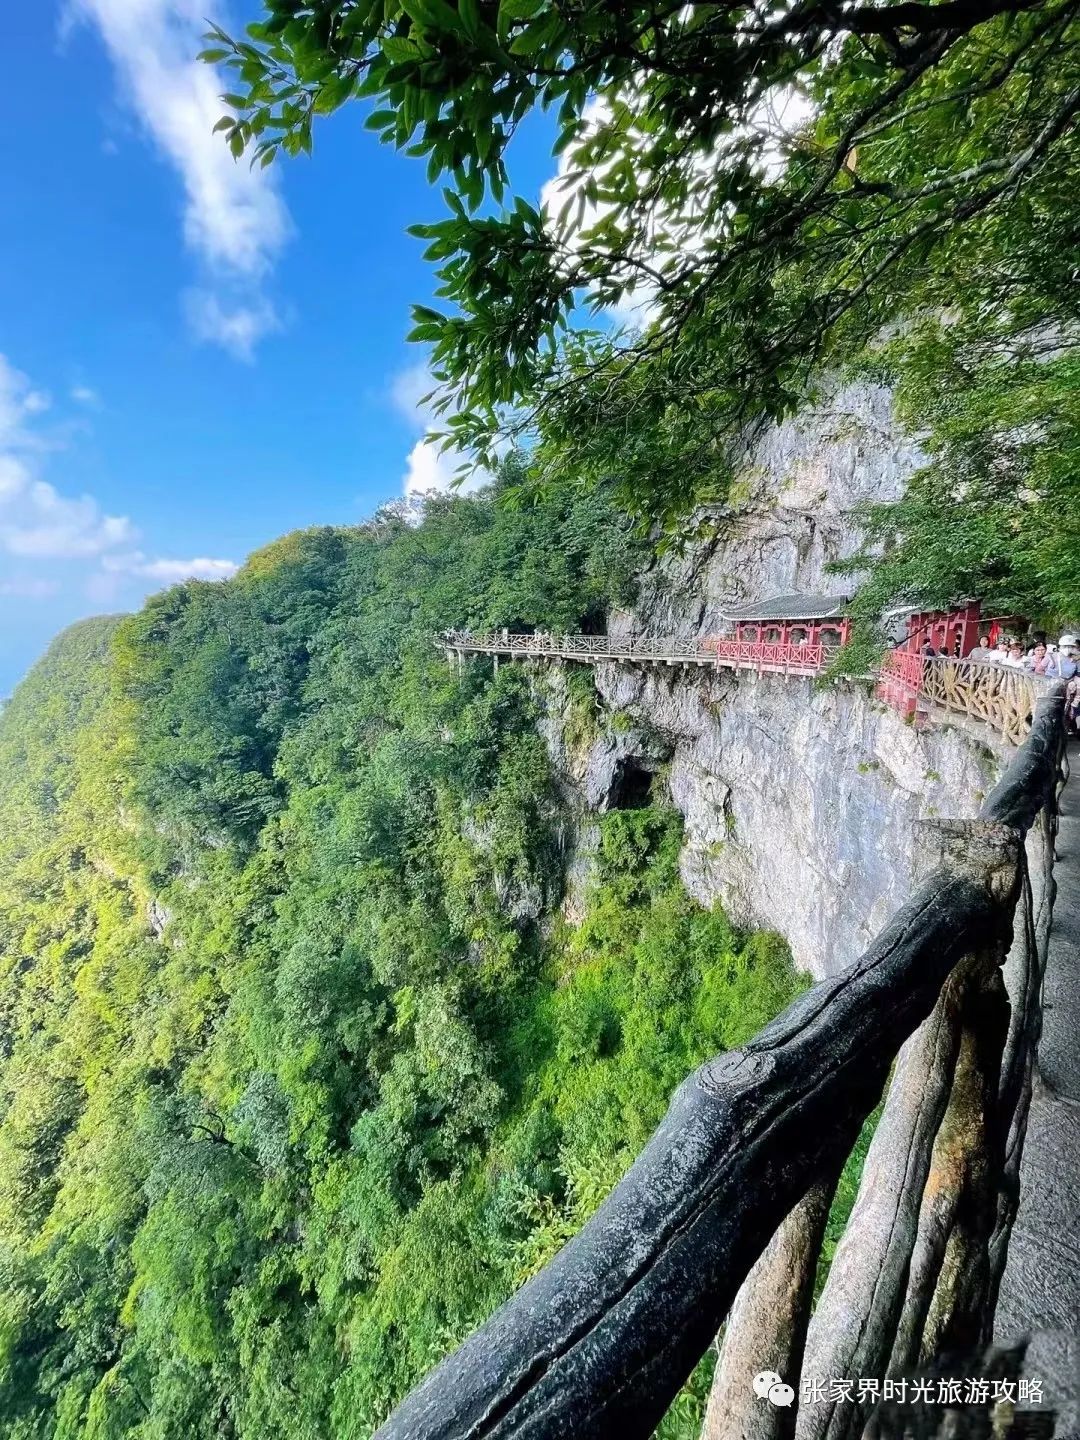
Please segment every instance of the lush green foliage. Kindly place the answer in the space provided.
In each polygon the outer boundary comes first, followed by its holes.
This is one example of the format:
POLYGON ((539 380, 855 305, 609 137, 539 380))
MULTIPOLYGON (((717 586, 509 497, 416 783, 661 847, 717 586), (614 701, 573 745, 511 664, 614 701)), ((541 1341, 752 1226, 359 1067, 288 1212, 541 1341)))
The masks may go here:
MULTIPOLYGON (((896 384, 901 414, 914 430, 924 432, 929 461, 897 503, 870 507, 865 515, 867 545, 882 552, 857 598, 856 611, 863 639, 873 646, 880 612, 895 601, 942 608, 967 595, 980 596, 985 615, 1024 615, 1051 628, 1077 624, 1080 613, 1080 356, 1062 343, 1057 327, 1015 336, 959 323, 919 327, 872 357, 865 367, 896 384)), ((862 645, 845 658, 856 669, 868 658, 862 645)), ((868 563, 865 554, 851 561, 854 568, 868 563)))
MULTIPOLYGON (((417 1378, 552 1253, 592 1211, 656 1125, 672 1089, 699 1060, 757 1030, 798 988, 783 946, 767 935, 743 936, 687 899, 677 875, 678 819, 660 806, 602 817, 595 883, 578 927, 559 916, 566 811, 535 724, 539 701, 524 667, 475 665, 454 677, 431 639, 446 624, 571 626, 610 604, 626 585, 635 552, 603 494, 551 495, 537 508, 510 510, 488 498, 435 502, 419 527, 389 514, 358 530, 310 530, 268 547, 226 585, 188 584, 153 599, 139 616, 69 630, 19 690, 0 724, 0 1434, 15 1440, 364 1437, 417 1378)), ((664 1423, 668 1437, 695 1435, 707 1362, 664 1423)))
POLYGON ((250 145, 263 160, 310 147, 312 120, 357 96, 372 106, 367 123, 387 140, 427 160, 429 178, 449 179, 446 219, 418 229, 438 270, 442 308, 418 307, 414 337, 431 345, 453 439, 486 455, 506 429, 543 440, 541 474, 616 475, 641 515, 671 522, 699 499, 722 494, 745 425, 798 404, 821 367, 848 358, 898 317, 957 311, 982 334, 1002 331, 1013 338, 1050 321, 1075 338, 1076 132, 1079 26, 1077 0, 952 0, 838 5, 794 0, 765 8, 739 0, 694 5, 588 0, 570 7, 528 0, 264 0, 266 16, 238 46, 216 31, 208 58, 232 64, 239 88, 222 123, 237 154, 250 145), (526 195, 508 198, 507 150, 522 119, 537 107, 557 114, 554 150, 566 163, 564 205, 545 214, 526 195), (579 310, 603 311, 631 295, 649 303, 639 334, 576 329, 579 310))

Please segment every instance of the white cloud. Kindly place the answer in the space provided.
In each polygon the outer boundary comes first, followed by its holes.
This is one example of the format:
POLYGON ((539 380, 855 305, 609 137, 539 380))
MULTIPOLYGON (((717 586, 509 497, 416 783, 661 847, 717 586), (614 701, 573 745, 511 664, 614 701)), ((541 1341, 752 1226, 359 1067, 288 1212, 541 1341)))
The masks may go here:
POLYGON ((177 172, 184 187, 183 237, 227 298, 217 301, 218 324, 206 317, 196 328, 199 338, 222 344, 232 353, 248 359, 256 340, 276 326, 267 323, 270 307, 252 288, 265 275, 291 230, 288 213, 278 193, 272 171, 250 166, 247 155, 235 160, 214 125, 225 109, 219 95, 228 88, 225 73, 195 60, 206 28, 204 0, 70 0, 70 14, 92 22, 102 36, 125 93, 148 135, 177 172), (246 298, 242 307, 235 298, 238 284, 246 298))
POLYGON ((3 507, 0 511, 0 548, 14 556, 59 559, 94 558, 120 545, 132 543, 138 536, 128 517, 105 515, 91 496, 63 497, 49 482, 31 479, 25 471, 2 495, 3 507))
POLYGON ((253 360, 255 346, 262 337, 281 328, 281 322, 270 303, 258 297, 252 304, 238 303, 229 308, 212 292, 197 290, 188 292, 184 302, 192 332, 199 339, 218 344, 236 358, 249 363, 253 360))
POLYGON ((48 396, 43 392, 34 388, 28 378, 12 366, 5 356, 0 353, 0 446, 25 446, 32 443, 32 438, 26 430, 24 422, 48 409, 50 402, 48 396))
MULTIPOLYGON (((0 354, 0 555, 44 562, 84 562, 95 566, 85 583, 86 594, 95 601, 111 603, 125 584, 138 579, 168 585, 187 578, 226 579, 238 569, 231 560, 201 556, 189 559, 149 556, 137 547, 140 533, 128 517, 106 513, 92 495, 66 496, 38 474, 39 452, 48 448, 31 422, 47 408, 48 398, 0 354)), ((58 592, 60 581, 39 575, 35 565, 33 574, 4 574, 0 581, 0 596, 41 598, 58 592)))
POLYGON ((92 21, 101 34, 127 94, 145 128, 181 176, 185 191, 184 235, 189 245, 211 262, 248 274, 264 271, 288 234, 288 217, 269 172, 250 167, 246 156, 236 161, 213 126, 225 109, 219 94, 228 87, 222 72, 195 60, 206 25, 202 0, 74 0, 74 12, 92 21))
POLYGON ((27 558, 82 558, 98 556, 118 544, 131 544, 137 534, 127 517, 105 515, 92 497, 66 498, 35 473, 32 456, 44 446, 41 437, 27 424, 49 408, 49 398, 0 354, 0 552, 27 558))
POLYGON ((139 550, 130 553, 106 556, 103 560, 103 569, 112 574, 124 574, 159 581, 166 586, 188 579, 225 580, 234 575, 239 567, 235 561, 206 557, 197 557, 190 559, 150 558, 139 550))
POLYGON ((425 398, 436 386, 428 366, 421 361, 398 372, 391 382, 390 395, 394 406, 406 421, 415 426, 428 426, 434 421, 434 414, 430 406, 423 403, 425 398))
POLYGON ((100 404, 100 397, 94 389, 88 386, 79 384, 72 387, 69 393, 72 401, 80 405, 95 408, 100 404))
MULTIPOLYGON (((428 366, 420 362, 401 370, 391 381, 390 396, 393 406, 416 432, 423 431, 422 437, 416 441, 408 455, 403 480, 403 493, 408 498, 415 498, 429 493, 450 491, 462 461, 460 452, 443 452, 434 434, 438 418, 431 406, 424 403, 424 397, 436 387, 428 366)), ((492 478, 490 472, 481 467, 470 471, 456 488, 461 493, 472 493, 484 487, 492 478)))

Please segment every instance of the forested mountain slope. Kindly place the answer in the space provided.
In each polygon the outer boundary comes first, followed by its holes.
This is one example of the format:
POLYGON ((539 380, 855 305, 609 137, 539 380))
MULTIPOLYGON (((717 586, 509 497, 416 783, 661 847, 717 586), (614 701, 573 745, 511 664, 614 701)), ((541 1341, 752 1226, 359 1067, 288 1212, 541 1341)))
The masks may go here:
MULTIPOLYGON (((420 526, 386 514, 364 527, 293 534, 253 557, 233 581, 171 589, 130 619, 85 622, 62 635, 0 716, 0 1436, 28 1437, 365 1437, 418 1376, 551 1254, 605 1194, 659 1119, 672 1089, 702 1057, 749 1036, 799 988, 784 947, 770 935, 744 936, 688 898, 678 877, 679 817, 660 803, 602 816, 598 870, 578 927, 560 914, 568 812, 535 720, 537 701, 524 666, 451 673, 431 636, 449 624, 575 627, 628 594, 637 557, 623 520, 601 495, 557 491, 527 510, 496 506, 493 495, 433 502, 420 526)), ((703 1373, 664 1424, 668 1436, 696 1434, 703 1373)))

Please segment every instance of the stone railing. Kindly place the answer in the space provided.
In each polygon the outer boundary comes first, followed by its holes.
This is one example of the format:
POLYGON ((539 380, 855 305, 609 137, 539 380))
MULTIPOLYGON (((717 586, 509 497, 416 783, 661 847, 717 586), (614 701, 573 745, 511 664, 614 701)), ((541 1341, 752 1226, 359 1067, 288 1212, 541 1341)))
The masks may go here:
POLYGON ((1055 683, 1023 669, 989 661, 922 656, 899 648, 889 653, 882 665, 877 694, 900 710, 914 715, 923 707, 930 704, 989 725, 1013 745, 1020 745, 1029 732, 1037 699, 1055 683))
POLYGON ((835 1440, 860 1435, 873 1396, 827 1386, 832 1377, 882 1382, 944 1352, 982 1344, 988 1337, 1018 1194, 1018 1175, 1041 1018, 1040 995, 1052 901, 1056 799, 1063 754, 1063 686, 1039 700, 1030 734, 976 820, 926 823, 921 838, 923 881, 859 961, 811 989, 742 1048, 710 1060, 681 1085, 663 1122, 607 1201, 561 1252, 408 1396, 377 1434, 383 1440, 529 1440, 565 1436, 646 1440, 722 1326, 725 1328, 704 1435, 835 1440), (893 1071, 855 1206, 812 1315, 813 1284, 830 1197, 861 1127, 893 1071), (785 1409, 761 1404, 750 1382, 765 1369, 782 1375, 797 1403, 785 1409), (825 1385, 821 1402, 806 1392, 810 1381, 825 1385), (1009 955, 1010 993, 1007 998, 1001 968, 1009 955))
POLYGON ((935 659, 925 662, 922 693, 929 703, 990 725, 1012 744, 1020 746, 1030 729, 1037 699, 1054 683, 1032 673, 1009 666, 984 661, 935 659))

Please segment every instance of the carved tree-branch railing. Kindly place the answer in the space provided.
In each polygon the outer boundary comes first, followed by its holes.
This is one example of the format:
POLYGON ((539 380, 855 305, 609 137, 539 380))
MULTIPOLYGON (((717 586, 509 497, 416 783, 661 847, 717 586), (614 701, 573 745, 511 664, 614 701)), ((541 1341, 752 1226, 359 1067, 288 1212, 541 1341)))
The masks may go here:
POLYGON ((882 667, 878 692, 891 701, 906 696, 913 710, 919 701, 945 709, 991 726, 1013 745, 1020 745, 1030 730, 1032 714, 1038 698, 1053 683, 1031 672, 1000 663, 979 660, 921 656, 902 650, 890 652, 882 667))
POLYGON ((378 1432, 379 1440, 538 1440, 542 1437, 648 1437, 728 1316, 704 1433, 710 1437, 792 1435, 811 1440, 860 1435, 866 1412, 855 1394, 779 1410, 755 1400, 750 1376, 772 1365, 799 1394, 799 1378, 890 1377, 949 1347, 980 1343, 988 1336, 1017 1200, 1019 1165, 1041 1018, 1040 993, 1053 893, 1053 839, 1063 748, 1063 686, 1040 700, 1030 735, 975 820, 927 823, 922 840, 926 877, 862 957, 840 974, 818 983, 741 1049, 715 1057, 686 1080, 644 1151, 596 1214, 553 1260, 412 1392, 378 1432), (813 1279, 832 1187, 865 1119, 879 1100, 891 1068, 893 1073, 853 1211, 816 1310, 811 1314, 813 1279), (1001 979, 1008 956, 1011 1011, 1001 979))

